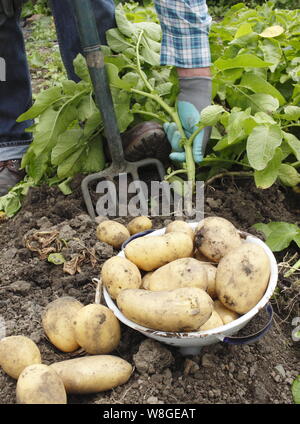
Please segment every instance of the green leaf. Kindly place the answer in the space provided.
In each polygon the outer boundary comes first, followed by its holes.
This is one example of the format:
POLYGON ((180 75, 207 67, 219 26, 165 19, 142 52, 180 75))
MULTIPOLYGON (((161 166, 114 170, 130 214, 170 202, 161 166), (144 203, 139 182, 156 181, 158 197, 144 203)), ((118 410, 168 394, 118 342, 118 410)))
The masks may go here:
POLYGON ((71 178, 68 178, 62 182, 58 185, 58 187, 64 195, 69 195, 73 192, 69 184, 71 180, 71 178))
POLYGON ((159 42, 161 38, 161 29, 160 25, 153 22, 140 22, 134 24, 135 28, 139 30, 139 31, 143 30, 146 35, 151 39, 157 42, 159 42))
POLYGON ((118 29, 125 36, 130 38, 135 33, 135 29, 133 24, 127 19, 122 5, 120 4, 116 7, 115 12, 115 17, 118 29))
POLYGON ((22 121, 35 118, 43 113, 47 109, 54 104, 62 99, 62 91, 60 87, 54 87, 46 90, 42 92, 37 96, 34 104, 29 110, 18 117, 17 122, 22 122, 22 121))
POLYGON ((90 77, 87 64, 85 58, 80 54, 78 54, 76 58, 75 58, 73 62, 74 68, 76 75, 84 81, 88 83, 90 83, 90 77))
POLYGON ((292 387, 292 391, 293 399, 295 404, 300 404, 300 375, 298 375, 293 382, 292 387))
POLYGON ((216 105, 210 105, 212 106, 208 106, 201 111, 200 121, 202 125, 208 126, 212 126, 216 124, 218 122, 225 110, 222 106, 216 105))
POLYGON ((103 148, 103 141, 101 135, 98 135, 91 140, 88 144, 87 151, 87 155, 84 161, 82 168, 82 172, 90 173, 102 171, 105 166, 105 158, 103 148))
POLYGON ((61 265, 66 262, 66 261, 63 255, 59 253, 51 253, 53 254, 49 254, 47 259, 48 261, 49 262, 54 264, 55 265, 61 265))
POLYGON ((266 225, 268 226, 267 232, 265 232, 266 227, 263 227, 262 224, 258 224, 254 225, 254 228, 265 233, 267 237, 266 239, 266 243, 274 253, 282 250, 288 247, 295 237, 299 237, 300 233, 300 229, 297 225, 284 222, 273 222, 266 225))
POLYGON ((113 28, 106 31, 106 36, 107 42, 110 48, 114 51, 118 53, 122 52, 129 48, 129 47, 133 47, 134 49, 134 44, 132 44, 126 40, 126 38, 122 35, 118 29, 114 28, 113 28))
POLYGON ((273 157, 264 169, 260 171, 255 171, 254 176, 255 182, 257 187, 262 189, 266 189, 272 186, 276 180, 277 179, 282 160, 283 156, 283 155, 280 148, 277 148, 273 157))
POLYGON ((255 93, 264 94, 268 94, 272 96, 278 100, 280 105, 282 105, 287 102, 286 101, 279 91, 273 86, 261 77, 257 75, 255 75, 251 73, 245 73, 240 83, 240 87, 241 86, 249 89, 255 93))
POLYGON ((283 131, 283 135, 286 142, 287 142, 291 149, 298 161, 300 161, 300 141, 295 135, 283 131))
POLYGON ((234 37, 234 39, 237 39, 246 35, 253 32, 252 27, 253 26, 249 23, 242 23, 244 24, 240 25, 234 37))
POLYGON ((287 186, 292 187, 293 187, 300 183, 300 175, 294 167, 290 165, 286 164, 282 164, 280 167, 278 176, 282 183, 287 186))
POLYGON ((289 105, 284 108, 284 114, 281 115, 281 117, 287 120, 294 121, 298 121, 300 118, 300 108, 299 106, 295 106, 289 105))
POLYGON ((250 54, 242 54, 232 59, 225 59, 221 58, 217 59, 214 63, 214 65, 218 67, 218 69, 223 70, 237 68, 260 68, 267 67, 273 63, 266 62, 262 60, 258 57, 254 55, 250 54))
POLYGON ((278 99, 268 94, 257 93, 257 94, 250 95, 248 98, 249 99, 251 108, 253 113, 261 111, 265 112, 270 114, 275 111, 279 108, 279 103, 278 99))
POLYGON ((107 63, 105 66, 107 73, 109 81, 109 84, 115 87, 122 89, 130 90, 131 86, 125 81, 119 78, 119 72, 118 67, 111 63, 107 63))
POLYGON ((254 225, 253 224, 253 229, 254 228, 258 231, 262 232, 266 238, 271 234, 272 230, 268 224, 258 223, 254 225))
POLYGON ((64 178, 70 177, 77 174, 80 170, 82 164, 81 163, 81 156, 84 150, 83 146, 69 156, 60 164, 59 165, 57 169, 57 173, 58 177, 63 179, 64 178))
POLYGON ((112 91, 114 104, 114 108, 120 133, 124 132, 128 127, 133 120, 134 118, 132 113, 130 110, 130 104, 131 98, 126 91, 120 91, 118 89, 114 95, 114 91, 112 91))
POLYGON ((58 138, 57 143, 53 149, 51 153, 51 160, 52 164, 57 166, 62 163, 65 159, 77 150, 82 144, 82 137, 83 133, 82 129, 73 129, 65 132, 61 134, 58 138))
POLYGON ((264 60, 267 62, 271 62, 271 64, 270 68, 271 72, 274 72, 279 64, 280 64, 282 57, 282 50, 280 44, 277 40, 271 39, 266 39, 261 43, 260 42, 259 46, 262 51, 264 56, 264 60))
POLYGON ((276 125, 259 125, 254 128, 252 132, 249 136, 247 142, 247 153, 249 162, 252 167, 256 170, 263 170, 267 165, 269 161, 273 158, 276 148, 279 147, 282 141, 282 133, 280 127, 276 125))

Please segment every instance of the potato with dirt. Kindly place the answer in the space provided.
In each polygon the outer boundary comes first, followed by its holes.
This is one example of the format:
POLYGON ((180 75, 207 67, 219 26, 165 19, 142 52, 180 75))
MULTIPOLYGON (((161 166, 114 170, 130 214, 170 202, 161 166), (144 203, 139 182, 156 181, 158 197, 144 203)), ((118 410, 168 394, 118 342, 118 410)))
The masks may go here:
POLYGON ((152 229, 152 221, 146 216, 140 216, 133 219, 128 223, 127 228, 130 233, 130 235, 132 235, 145 231, 152 229))
POLYGON ((183 232, 187 234, 191 237, 192 240, 194 240, 194 234, 195 236, 194 230, 187 222, 180 220, 175 220, 168 224, 165 231, 165 234, 167 234, 171 232, 183 232))
POLYGON ((9 336, 1 339, 0 344, 0 366, 6 374, 15 379, 18 379, 20 374, 27 366, 41 363, 41 356, 40 351, 38 347, 30 338, 20 335, 15 336, 9 336))
POLYGON ((226 255, 231 250, 240 246, 242 242, 241 238, 237 230, 232 223, 225 219, 220 217, 208 217, 199 222, 195 232, 195 247, 206 257, 212 261, 218 263, 224 255, 226 255))
POLYGON ((42 323, 45 333, 53 345, 63 352, 72 352, 78 349, 79 345, 76 340, 73 322, 74 318, 77 313, 84 305, 73 297, 66 296, 57 299, 47 305, 42 315, 42 323))
POLYGON ((223 257, 218 266, 216 276, 216 291, 219 299, 225 307, 240 314, 244 314, 251 310, 262 298, 268 286, 270 275, 270 261, 264 249, 260 246, 256 244, 248 242, 244 242, 241 246, 231 251, 223 257))
POLYGON ((192 257, 193 251, 193 242, 188 234, 181 232, 172 232, 164 235, 148 236, 140 237, 127 244, 125 248, 125 254, 126 258, 135 264, 139 268, 145 271, 152 271, 168 263, 180 258, 192 257))
POLYGON ((78 394, 86 394, 107 391, 125 383, 129 380, 133 370, 130 363, 119 357, 111 355, 96 355, 72 359, 54 363, 50 365, 51 369, 56 372, 63 382, 67 393, 78 394))
POLYGON ((108 291, 110 295, 115 300, 120 291, 129 288, 140 288, 142 284, 142 279, 140 271, 136 265, 127 259, 120 256, 116 256, 109 259, 103 264, 101 272, 101 276, 102 282, 108 291))
POLYGON ((210 296, 213 300, 214 299, 217 297, 216 288, 216 273, 217 269, 216 266, 212 265, 211 263, 199 261, 199 262, 205 269, 207 273, 207 281, 208 283, 206 291, 210 296))
POLYGON ((170 290, 185 287, 197 287, 206 291, 208 286, 208 279, 206 267, 200 262, 193 258, 182 258, 171 262, 155 270, 149 278, 148 282, 149 290, 154 291, 159 291, 170 290))
POLYGON ((199 288, 193 287, 186 287, 165 291, 152 291, 140 289, 130 289, 124 290, 117 296, 117 305, 121 312, 130 320, 142 326, 156 330, 175 332, 195 331, 210 318, 213 308, 213 301, 205 291, 199 288))
POLYGON ((233 321, 239 318, 240 315, 237 313, 225 307, 220 301, 221 300, 215 300, 214 303, 214 309, 218 314, 222 321, 224 325, 228 324, 233 321))
POLYGON ((214 310, 213 311, 211 317, 201 326, 199 330, 202 331, 206 331, 217 328, 224 325, 224 324, 219 314, 214 310))
POLYGON ((67 404, 67 397, 65 388, 63 382, 56 372, 48 366, 43 364, 37 364, 35 365, 31 365, 25 368, 20 375, 17 382, 16 393, 16 399, 18 404, 67 404))
POLYGON ((96 235, 99 240, 108 244, 112 246, 117 249, 121 248, 122 244, 131 236, 127 228, 123 225, 115 221, 108 220, 104 221, 97 226, 96 235))
POLYGON ((73 322, 75 334, 75 338, 78 344, 89 354, 106 354, 112 352, 119 344, 121 335, 121 331, 119 321, 111 310, 105 306, 100 304, 90 304, 80 309, 74 318, 73 322))

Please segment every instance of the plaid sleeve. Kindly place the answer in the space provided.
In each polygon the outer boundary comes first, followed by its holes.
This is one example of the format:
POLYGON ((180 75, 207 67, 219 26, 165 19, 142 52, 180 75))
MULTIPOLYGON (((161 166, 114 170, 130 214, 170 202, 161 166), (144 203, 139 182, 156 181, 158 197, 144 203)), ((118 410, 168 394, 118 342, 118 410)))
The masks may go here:
POLYGON ((155 0, 155 7, 160 20, 162 31, 161 65, 172 65, 177 67, 186 68, 209 67, 211 64, 211 59, 209 41, 209 32, 211 20, 205 0, 155 0))

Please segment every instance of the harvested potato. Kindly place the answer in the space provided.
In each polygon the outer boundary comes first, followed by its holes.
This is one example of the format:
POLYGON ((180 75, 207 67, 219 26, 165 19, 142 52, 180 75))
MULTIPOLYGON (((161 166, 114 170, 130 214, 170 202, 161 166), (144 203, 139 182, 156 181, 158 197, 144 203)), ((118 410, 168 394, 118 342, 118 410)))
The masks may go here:
POLYGON ((206 322, 201 326, 199 330, 201 331, 205 331, 217 328, 221 326, 223 326, 223 322, 219 314, 218 314, 214 309, 210 318, 209 318, 207 322, 206 322))
POLYGON ((226 219, 219 217, 207 217, 198 224, 195 234, 195 246, 202 254, 214 262, 219 262, 221 258, 231 250, 240 246, 242 242, 239 234, 236 228, 226 219))
POLYGON ((212 261, 201 253, 200 251, 196 249, 193 256, 194 258, 202 262, 204 262, 211 263, 212 261))
POLYGON ((140 271, 136 265, 127 259, 119 256, 115 256, 107 260, 104 264, 101 271, 101 278, 104 285, 107 289, 111 297, 115 299, 121 290, 128 288, 140 288, 142 283, 142 279, 140 271))
POLYGON ((132 366, 128 362, 121 358, 111 355, 97 355, 84 357, 58 362, 49 366, 59 375, 63 382, 67 393, 82 394, 96 393, 111 389, 127 382, 132 374, 132 366))
POLYGON ((204 262, 200 261, 200 265, 201 263, 203 267, 205 267, 207 274, 207 279, 208 285, 206 290, 209 295, 212 299, 215 299, 217 297, 216 290, 216 274, 217 268, 213 265, 207 262, 204 262))
POLYGON ((33 364, 37 364, 41 363, 41 355, 39 349, 35 343, 29 338, 24 336, 18 335, 20 336, 11 336, 3 338, 0 342, 0 365, 4 371, 12 378, 17 379, 23 370, 28 366, 33 364))
POLYGON ((214 303, 214 309, 219 315, 224 325, 225 325, 239 318, 239 314, 225 307, 219 300, 215 300, 214 303))
POLYGON ((150 272, 146 273, 142 279, 142 284, 141 288, 146 289, 144 290, 149 290, 149 286, 150 278, 153 273, 154 272, 150 272))
POLYGON ((73 323, 74 317, 83 306, 83 304, 74 298, 66 296, 59 298, 47 305, 45 310, 42 315, 42 323, 45 333, 53 345, 64 352, 72 352, 78 349, 79 345, 76 341, 73 323))
POLYGON ((114 248, 119 249, 122 245, 130 236, 128 229, 123 225, 117 222, 110 220, 106 220, 108 221, 104 221, 97 226, 96 234, 98 239, 101 241, 113 246, 114 248))
POLYGON ((185 287, 172 290, 155 292, 139 289, 130 289, 124 290, 118 295, 117 304, 122 313, 130 320, 143 326, 154 330, 183 332, 188 331, 194 331, 200 328, 200 326, 208 320, 213 310, 213 301, 205 291, 199 288, 191 287, 185 287))
POLYGON ((268 285, 270 276, 270 260, 262 247, 253 243, 245 242, 239 247, 229 252, 220 262, 217 269, 216 278, 216 289, 219 300, 229 309, 240 314, 244 314, 251 310, 259 301, 263 296, 268 285))
POLYGON ((158 236, 144 236, 131 241, 125 248, 125 254, 127 258, 141 269, 145 271, 152 271, 170 262, 180 258, 191 257, 193 252, 193 242, 188 234, 181 232, 172 232, 170 233, 158 236))
POLYGON ((148 286, 149 285, 149 290, 156 291, 170 290, 182 287, 197 287, 207 291, 208 284, 208 280, 206 268, 202 263, 193 258, 182 258, 171 262, 155 270, 149 278, 148 286))
POLYGON ((97 304, 90 304, 80 309, 74 318, 73 325, 74 323, 75 337, 77 342, 88 354, 104 354, 109 353, 117 347, 120 341, 121 332, 120 325, 118 320, 110 309, 103 305, 97 304))
POLYGON ((131 235, 138 234, 136 233, 142 232, 148 230, 152 228, 152 222, 148 217, 144 216, 140 216, 133 219, 128 223, 127 228, 129 231, 131 235))
POLYGON ((47 365, 39 364, 35 365, 31 365, 25 368, 20 375, 17 383, 16 392, 16 399, 18 404, 66 404, 67 400, 66 391, 63 382, 56 372, 47 365))
POLYGON ((172 232, 183 232, 187 234, 191 237, 192 240, 194 240, 194 236, 195 234, 193 229, 187 222, 180 220, 176 220, 172 222, 166 227, 165 234, 172 232))

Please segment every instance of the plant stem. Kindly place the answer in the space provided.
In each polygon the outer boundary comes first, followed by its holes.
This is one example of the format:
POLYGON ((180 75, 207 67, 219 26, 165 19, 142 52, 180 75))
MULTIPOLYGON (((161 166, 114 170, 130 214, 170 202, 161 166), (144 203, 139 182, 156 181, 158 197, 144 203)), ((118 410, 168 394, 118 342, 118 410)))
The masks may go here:
POLYGON ((283 129, 291 127, 299 127, 300 125, 300 123, 296 123, 287 125, 281 127, 281 129, 283 129))
POLYGON ((170 174, 166 176, 165 177, 166 182, 168 180, 175 175, 185 173, 183 174, 187 174, 187 170, 183 169, 178 169, 180 170, 176 170, 174 171, 170 174))
POLYGON ((295 168, 296 168, 300 167, 300 161, 296 161, 298 162, 294 162, 294 163, 290 165, 293 166, 295 168))
POLYGON ((136 47, 136 51, 137 63, 138 71, 145 85, 151 94, 153 92, 153 88, 147 80, 144 73, 141 68, 140 61, 139 49, 141 41, 142 36, 144 31, 142 30, 141 30, 139 35, 136 47))
POLYGON ((292 267, 291 269, 284 274, 285 279, 286 278, 290 277, 293 273, 300 269, 300 258, 292 267))
POLYGON ((236 171, 228 172, 221 173, 214 176, 209 179, 205 182, 205 186, 209 185, 210 184, 217 179, 228 176, 236 176, 245 177, 249 177, 254 175, 253 172, 234 172, 236 171))
POLYGON ((132 109, 132 113, 145 115, 161 121, 162 122, 166 122, 164 123, 168 122, 165 118, 161 117, 158 115, 154 113, 145 111, 133 110, 132 109))

